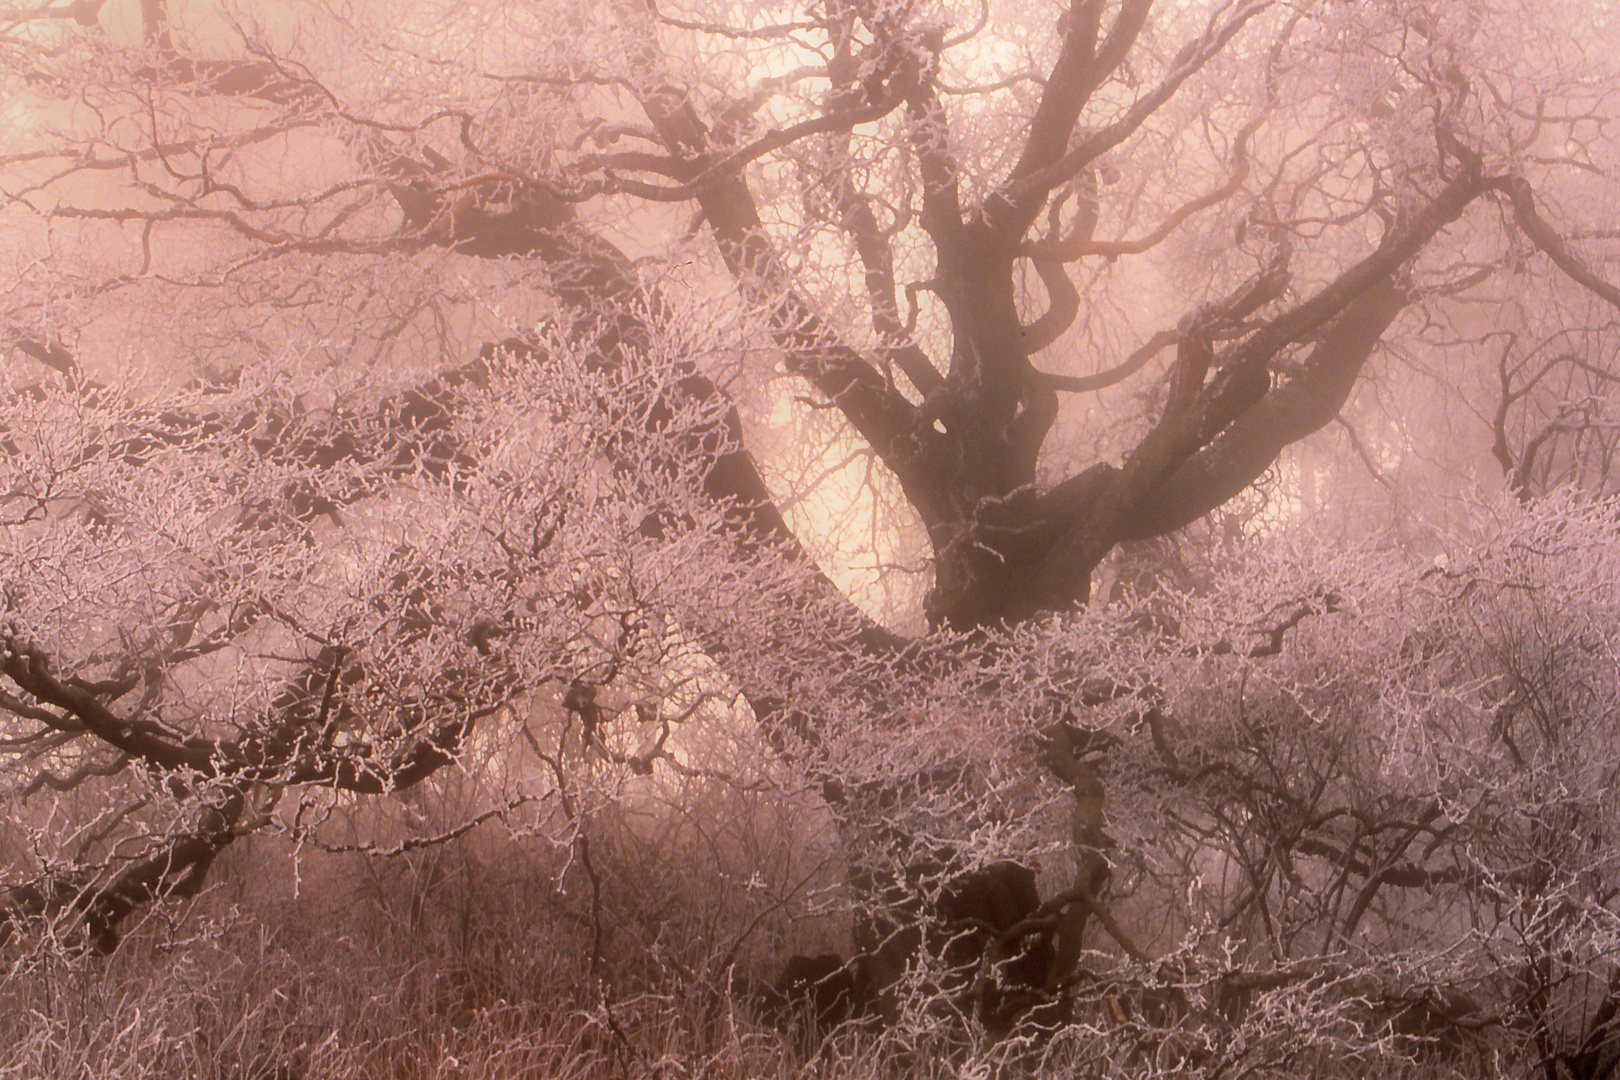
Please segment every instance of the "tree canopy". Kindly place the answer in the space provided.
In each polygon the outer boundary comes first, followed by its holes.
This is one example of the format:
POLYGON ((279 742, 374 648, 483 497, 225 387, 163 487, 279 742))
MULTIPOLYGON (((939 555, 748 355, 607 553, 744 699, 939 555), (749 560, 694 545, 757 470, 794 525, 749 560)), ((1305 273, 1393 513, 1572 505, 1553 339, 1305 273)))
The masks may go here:
POLYGON ((1616 346, 1616 30, 1606 4, 1496 2, 828 0, 799 5, 683 1, 302 5, 83 0, 10 10, 0 34, 7 99, 0 166, 5 372, 0 408, 5 776, 16 808, 1 937, 111 953, 134 914, 201 889, 221 851, 259 831, 325 844, 335 810, 496 769, 474 805, 406 851, 494 820, 550 838, 591 877, 591 815, 642 784, 699 784, 811 800, 831 820, 851 919, 850 999, 897 1030, 944 999, 991 1046, 1036 1027, 1089 1052, 1123 1038, 1140 1068, 1297 1068, 1310 1060, 1412 1057, 1412 1037, 1554 1069, 1596 1068, 1616 1039, 1614 758, 1616 346))

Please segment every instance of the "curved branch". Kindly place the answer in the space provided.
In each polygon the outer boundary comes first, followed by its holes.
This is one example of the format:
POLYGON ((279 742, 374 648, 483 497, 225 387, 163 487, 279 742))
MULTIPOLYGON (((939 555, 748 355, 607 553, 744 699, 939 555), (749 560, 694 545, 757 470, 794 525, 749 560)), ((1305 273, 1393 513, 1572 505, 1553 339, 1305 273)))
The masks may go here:
MULTIPOLYGON (((799 292, 770 241, 750 188, 740 176, 730 173, 697 189, 696 195, 729 270, 753 300, 768 306, 777 343, 786 351, 789 369, 809 380, 841 413, 907 485, 916 486, 915 472, 893 448, 918 425, 917 410, 880 372, 827 326, 799 292)), ((691 159, 694 178, 707 175, 714 164, 711 131, 698 115, 690 95, 674 85, 655 84, 640 90, 641 106, 671 153, 691 159)), ((651 79, 659 69, 657 47, 647 23, 645 4, 641 11, 629 13, 627 20, 635 34, 632 62, 651 79)), ((895 50, 906 63, 913 59, 908 51, 895 50)), ((927 503, 927 495, 908 489, 908 493, 927 503)))
POLYGON ((183 769, 208 770, 212 744, 199 745, 152 721, 126 719, 115 714, 92 693, 54 677, 48 657, 36 646, 22 639, 13 627, 0 634, 0 673, 38 701, 59 708, 83 724, 88 733, 125 753, 169 770, 183 769))
MULTIPOLYGON (((1031 355, 1050 346, 1072 325, 1080 310, 1080 297, 1061 260, 1041 257, 1030 259, 1048 293, 1048 308, 1024 329, 1026 352, 1031 355)), ((1049 388, 1061 389, 1053 383, 1053 377, 1036 372, 1037 380, 1049 388)))
POLYGON ((122 870, 103 886, 58 877, 45 883, 11 887, 0 902, 0 946, 10 939, 19 923, 29 919, 55 919, 68 912, 84 921, 85 942, 96 954, 109 955, 118 945, 120 924, 139 907, 161 897, 189 898, 199 892, 217 855, 238 837, 235 826, 248 802, 242 789, 227 789, 215 805, 206 807, 196 828, 169 840, 165 849, 122 870))
POLYGON ((1072 175, 1051 174, 1053 167, 1063 158, 1081 111, 1093 94, 1123 62, 1144 26, 1152 0, 1124 0, 1106 39, 1097 46, 1103 0, 1076 0, 1067 14, 1067 32, 1036 109, 1021 156, 1006 181, 986 203, 984 218, 1011 238, 1021 237, 1031 224, 1048 192, 1072 175), (1028 181, 1044 174, 1050 174, 1046 184, 1028 181))
POLYGON ((1572 280, 1611 305, 1620 310, 1620 288, 1605 280, 1581 259, 1541 215, 1537 208, 1532 187, 1527 180, 1519 176, 1506 176, 1492 180, 1492 187, 1508 197, 1516 222, 1527 238, 1572 280))
MULTIPOLYGON (((1227 324, 1237 325, 1282 296, 1291 280, 1287 267, 1288 252, 1280 250, 1267 268, 1248 280, 1227 296, 1211 305, 1227 324)), ((1034 377, 1053 389, 1068 392, 1091 392, 1114 385, 1137 373, 1160 352, 1177 342, 1180 333, 1174 329, 1158 331, 1119 364, 1102 372, 1087 376, 1077 376, 1035 371, 1034 377)))
POLYGON ((1370 289, 1347 308, 1295 375, 1248 407, 1212 443, 1171 472, 1152 492, 1143 496, 1125 518, 1122 530, 1123 539, 1142 539, 1179 529, 1233 498, 1269 468, 1283 448, 1331 422, 1350 393, 1362 369, 1384 333, 1410 300, 1408 294, 1389 280, 1370 289))
POLYGON ((1082 140, 1057 159, 1013 179, 1002 189, 1001 196, 1009 205, 1026 207, 1025 213, 1034 214, 1029 206, 1037 206, 1046 194, 1075 175, 1083 168, 1130 137, 1195 74, 1224 49, 1248 22, 1272 5, 1272 0, 1251 0, 1222 25, 1213 20, 1200 38, 1187 44, 1173 60, 1169 72, 1160 84, 1133 104, 1121 118, 1082 140))
POLYGON ((1128 240, 1097 240, 1090 237, 1076 237, 1072 240, 1040 241, 1026 241, 1022 250, 1033 258, 1038 256, 1066 262, 1089 256, 1101 256, 1112 259, 1127 255, 1141 254, 1159 245, 1192 216, 1224 202, 1238 192, 1249 173, 1248 144, 1264 120, 1263 114, 1249 122, 1241 131, 1233 151, 1233 160, 1228 177, 1220 186, 1177 207, 1146 235, 1128 240))
MULTIPOLYGON (((813 135, 847 131, 860 124, 876 121, 893 112, 901 101, 896 95, 875 101, 864 107, 815 117, 766 134, 747 145, 706 163, 701 172, 677 186, 638 185, 632 193, 658 201, 668 202, 689 200, 712 188, 735 179, 742 167, 774 151, 813 135)), ((691 168, 672 158, 653 158, 647 155, 630 156, 621 154, 610 159, 613 164, 636 162, 636 167, 671 175, 681 172, 690 174, 691 168)), ((629 191, 629 182, 619 180, 619 189, 629 191)), ((612 184, 606 183, 602 190, 611 190, 612 184)))
POLYGON ((33 779, 16 790, 15 797, 20 800, 25 800, 45 786, 55 791, 63 792, 75 789, 86 780, 93 776, 112 776, 122 771, 132 760, 129 755, 120 753, 104 761, 87 761, 65 776, 59 776, 46 769, 40 770, 33 779))

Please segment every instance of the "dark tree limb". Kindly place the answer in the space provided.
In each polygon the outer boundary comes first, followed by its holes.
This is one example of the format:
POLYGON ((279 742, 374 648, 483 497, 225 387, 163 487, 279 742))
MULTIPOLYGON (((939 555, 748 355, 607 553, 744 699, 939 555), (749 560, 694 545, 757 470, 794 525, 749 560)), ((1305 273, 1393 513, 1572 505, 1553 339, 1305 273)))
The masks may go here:
POLYGON ((1222 23, 1218 12, 1200 37, 1184 46, 1174 59, 1163 80, 1140 98, 1118 119, 1074 144, 1055 161, 1031 169, 1010 181, 1000 192, 1000 199, 1014 210, 1009 223, 1024 222, 1023 228, 1027 228, 1045 195, 1130 137, 1175 94, 1186 81, 1199 71, 1231 41, 1252 19, 1271 6, 1270 0, 1250 0, 1222 23))
POLYGON ((1021 154, 1006 183, 985 203, 985 220, 1009 242, 1020 241, 1034 222, 1049 192, 1075 174, 1087 162, 1079 162, 1066 174, 1055 168, 1063 161, 1078 119, 1089 99, 1124 61, 1145 24, 1152 0, 1124 0, 1106 39, 1098 46, 1103 0, 1073 0, 1066 18, 1067 32, 1048 77, 1021 154))
POLYGON ((1350 305, 1295 374, 1250 405, 1208 445, 1176 467, 1138 501, 1121 523, 1121 539, 1139 539, 1163 534, 1185 526, 1230 500, 1270 468, 1282 449, 1331 423, 1351 391, 1362 369, 1384 333, 1410 301, 1406 292, 1392 282, 1383 282, 1350 305))
POLYGON ((69 913, 84 924, 84 941, 67 940, 69 945, 86 945, 99 955, 109 954, 118 946, 120 925, 136 910, 160 898, 188 898, 198 894, 217 855, 238 837, 235 828, 247 804, 247 794, 242 788, 213 793, 210 802, 201 808, 199 821, 193 829, 167 839, 162 850, 121 869, 103 884, 59 876, 34 884, 10 887, 0 898, 0 946, 10 939, 21 923, 39 918, 54 921, 69 913))
POLYGON ((1572 250, 1560 235, 1540 214, 1529 182, 1520 176, 1504 176, 1493 181, 1492 187, 1508 197, 1516 222, 1527 238, 1572 280, 1616 308, 1620 310, 1620 288, 1605 280, 1572 250))

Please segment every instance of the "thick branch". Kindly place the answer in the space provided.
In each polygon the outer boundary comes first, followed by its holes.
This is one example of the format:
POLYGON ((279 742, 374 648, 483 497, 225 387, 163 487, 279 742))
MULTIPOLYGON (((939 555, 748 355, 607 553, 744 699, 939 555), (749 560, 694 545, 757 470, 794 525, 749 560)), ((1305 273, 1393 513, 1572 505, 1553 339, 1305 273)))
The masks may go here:
POLYGON ((1233 150, 1233 159, 1228 176, 1218 187, 1177 207, 1144 236, 1123 240, 1096 240, 1087 232, 1069 239, 1026 242, 1023 250, 1033 258, 1039 257, 1066 262, 1092 255, 1112 258, 1143 253, 1159 245, 1193 215, 1222 203, 1238 192, 1249 173, 1248 143, 1265 118, 1263 114, 1250 121, 1240 132, 1233 150))
POLYGON ((1527 180, 1518 176, 1506 176, 1493 181, 1493 187, 1508 196, 1517 223, 1526 236, 1561 270, 1571 279, 1611 305, 1620 310, 1620 288, 1605 280, 1586 264, 1540 214, 1536 206, 1533 190, 1527 180))
POLYGON ((104 885, 78 883, 60 878, 41 885, 25 885, 8 889, 0 906, 0 945, 10 939, 20 921, 39 918, 54 919, 67 911, 84 920, 87 943, 96 953, 105 955, 117 948, 120 924, 138 908, 160 897, 190 898, 200 890, 217 855, 238 836, 234 828, 248 802, 243 790, 231 789, 213 805, 203 807, 197 828, 168 840, 165 849, 126 867, 104 885))
POLYGON ((92 693, 56 677, 46 656, 39 648, 23 640, 13 631, 0 635, 0 673, 38 701, 61 709, 82 724, 88 733, 129 755, 166 769, 194 769, 201 772, 209 768, 212 744, 183 740, 179 734, 151 721, 126 719, 115 714, 92 693))
POLYGON ((1152 0, 1124 0, 1107 38, 1098 49, 1096 44, 1103 0, 1075 0, 1068 13, 1066 34, 1031 123, 1030 132, 1021 155, 1007 181, 985 206, 985 219, 1012 241, 1022 237, 1034 220, 1048 192, 1068 177, 1062 176, 1047 184, 1025 182, 1034 177, 1047 174, 1064 156, 1081 111, 1094 93, 1124 60, 1144 26, 1152 0))
POLYGON ((932 68, 922 72, 908 92, 907 133, 920 176, 922 204, 920 223, 933 241, 942 261, 948 260, 960 250, 963 233, 963 212, 961 203, 959 166, 950 148, 949 119, 939 98, 932 68))
MULTIPOLYGON (((1088 376, 1077 376, 1035 371, 1035 377, 1054 389, 1066 392, 1091 392, 1114 385, 1137 373, 1159 353, 1178 341, 1178 330, 1162 330, 1153 335, 1122 362, 1104 371, 1088 376)), ((1282 252, 1266 269, 1211 306, 1220 311, 1226 322, 1236 325, 1248 319, 1261 309, 1281 297, 1291 280, 1287 267, 1286 253, 1282 252)))
POLYGON ((1155 490, 1138 501, 1122 523, 1121 539, 1139 539, 1179 529, 1229 501, 1266 471, 1286 446, 1322 428, 1336 416, 1384 332, 1405 307, 1409 296, 1391 281, 1376 286, 1349 306, 1296 373, 1243 412, 1214 442, 1174 470, 1155 490))
POLYGON ((1332 420, 1379 339, 1407 301, 1394 279, 1407 262, 1486 189, 1479 175, 1467 171, 1452 181, 1426 206, 1388 234, 1376 250, 1309 299, 1261 327, 1216 360, 1222 369, 1192 400, 1166 413, 1117 470, 1102 464, 1053 489, 1041 501, 1047 529, 1057 532, 1043 552, 1000 588, 999 618, 1015 619, 1085 600, 1095 565, 1122 539, 1150 536, 1181 527, 1227 501, 1263 472, 1286 446, 1332 420), (1272 390, 1269 364, 1285 347, 1333 322, 1332 327, 1298 373, 1272 390))
MULTIPOLYGON (((893 451, 899 440, 917 426, 917 410, 882 374, 828 328, 798 291, 767 236, 754 199, 744 179, 736 175, 703 187, 696 196, 729 270, 752 299, 769 307, 778 344, 786 350, 789 367, 807 379, 848 418, 851 424, 908 486, 908 494, 927 504, 929 496, 914 487, 915 472, 893 451)), ((711 146, 711 134, 686 93, 678 87, 652 82, 640 91, 641 105, 670 152, 690 162, 694 176, 706 173, 719 150, 711 146)), ((626 16, 636 44, 631 60, 651 81, 658 71, 659 57, 644 12, 626 16)))
POLYGON ((1026 229, 1046 194, 1075 175, 1083 168, 1129 138, 1195 74, 1227 45, 1248 22, 1271 5, 1270 0, 1251 0, 1223 24, 1212 23, 1200 38, 1184 47, 1173 61, 1170 70, 1160 84, 1133 104, 1122 117, 1079 142, 1055 161, 1010 180, 999 195, 1007 205, 1020 208, 1015 220, 1025 220, 1026 229))

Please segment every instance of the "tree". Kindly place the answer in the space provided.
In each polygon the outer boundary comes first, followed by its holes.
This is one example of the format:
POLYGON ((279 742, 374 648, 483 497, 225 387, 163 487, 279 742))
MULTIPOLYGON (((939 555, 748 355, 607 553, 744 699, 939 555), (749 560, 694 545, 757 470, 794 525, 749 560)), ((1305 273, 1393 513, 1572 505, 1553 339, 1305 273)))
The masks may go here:
MULTIPOLYGON (((131 912, 161 895, 192 893, 233 838, 273 823, 284 792, 388 794, 422 783, 525 702, 550 699, 596 756, 633 773, 685 768, 676 728, 735 697, 779 756, 816 785, 848 838, 851 885, 868 900, 857 943, 871 997, 890 1013, 903 987, 946 987, 998 1032, 1090 993, 1123 1009, 1086 956, 1100 948, 1152 962, 1109 899, 1139 820, 1104 816, 1105 777, 1133 767, 1195 790, 1226 776, 1255 806, 1192 818, 1186 870, 1218 848, 1252 883, 1243 913, 1288 878, 1287 851, 1328 860, 1349 938, 1439 809, 1395 801, 1348 813, 1393 848, 1258 827, 1298 802, 1257 780, 1278 754, 1169 721, 1181 654, 1273 658, 1289 635, 1343 607, 1340 586, 1320 583, 1201 637, 1166 606, 1133 627, 1088 621, 1093 579, 1109 556, 1231 509, 1297 444, 1339 417, 1383 351, 1420 350, 1433 328, 1453 341, 1501 341, 1499 407, 1480 436, 1527 495, 1542 446, 1600 408, 1545 403, 1546 373, 1517 376, 1522 336, 1478 314, 1495 289, 1560 296, 1584 323, 1547 329, 1524 356, 1610 385, 1604 354, 1620 295, 1601 271, 1613 237, 1568 209, 1610 185, 1613 149, 1599 134, 1611 82, 1544 7, 1077 1, 1050 9, 828 1, 790 12, 641 3, 320 11, 108 3, 18 11, 7 34, 8 79, 27 105, 4 160, 13 283, 8 290, 6 696, 18 793, 75 789, 97 776, 128 799, 89 827, 80 852, 11 890, 12 921, 70 913, 103 951, 131 912), (1019 895, 1042 806, 1067 808, 1072 884, 1002 919, 962 903, 994 864, 1019 895), (927 562, 918 611, 864 607, 838 535, 818 535, 840 501, 875 519, 866 552, 880 563, 927 562), (961 974, 1016 953, 1026 965, 1015 984, 961 974), (1517 439, 1509 420, 1524 404, 1553 412, 1517 439), (800 449, 766 431, 790 419, 819 442, 800 449), (154 799, 159 825, 130 823, 154 799)), ((1346 980, 1284 946, 1226 980, 1233 992, 1321 992, 1346 980)), ((1184 577, 1151 562, 1135 579, 1234 600, 1216 549, 1184 577)), ((1300 735, 1289 761, 1339 760, 1351 744, 1300 735)), ((1572 442, 1543 477, 1585 476, 1572 442)), ((549 794, 573 819, 560 747, 549 794)), ((1164 976, 1186 1003, 1196 970, 1164 976)))

